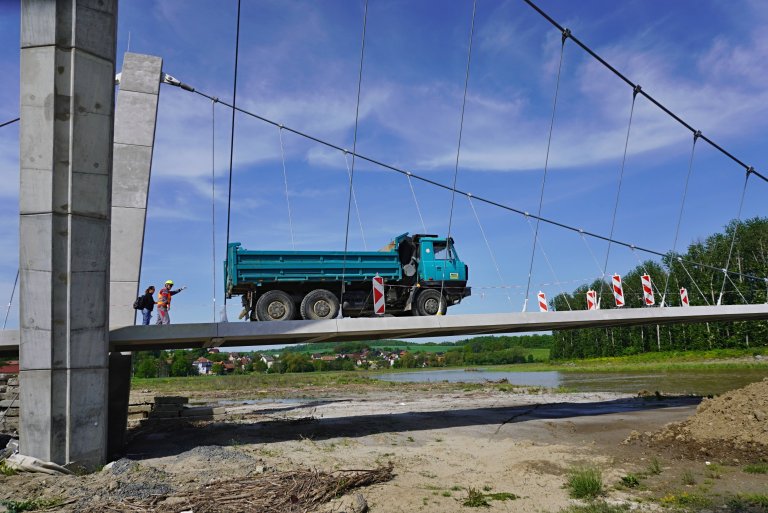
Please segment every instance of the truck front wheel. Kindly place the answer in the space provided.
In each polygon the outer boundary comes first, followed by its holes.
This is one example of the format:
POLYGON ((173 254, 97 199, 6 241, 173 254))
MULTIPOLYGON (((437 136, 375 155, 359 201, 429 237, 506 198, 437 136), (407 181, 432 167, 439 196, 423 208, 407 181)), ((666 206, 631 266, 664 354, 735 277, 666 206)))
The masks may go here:
POLYGON ((300 311, 302 318, 308 320, 319 320, 332 319, 336 318, 339 312, 339 301, 335 295, 329 291, 322 289, 317 289, 308 293, 301 302, 300 311))
POLYGON ((432 289, 423 289, 418 294, 412 308, 412 314, 420 316, 430 316, 437 315, 439 311, 443 316, 447 310, 447 303, 438 290, 432 289))
POLYGON ((277 290, 273 290, 267 292, 258 298, 256 305, 256 318, 260 321, 271 321, 290 320, 294 318, 295 314, 295 306, 290 296, 284 292, 277 290))

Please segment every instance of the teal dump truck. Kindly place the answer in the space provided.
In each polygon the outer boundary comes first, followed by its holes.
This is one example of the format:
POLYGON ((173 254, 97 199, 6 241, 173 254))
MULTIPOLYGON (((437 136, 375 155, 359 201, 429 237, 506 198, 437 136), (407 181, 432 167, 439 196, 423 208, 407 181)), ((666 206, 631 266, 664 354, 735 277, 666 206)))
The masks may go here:
POLYGON ((347 317, 373 316, 372 281, 375 276, 383 278, 386 313, 392 315, 434 315, 446 312, 447 307, 457 304, 472 293, 467 285, 468 267, 459 258, 452 240, 432 235, 419 234, 411 236, 406 233, 395 238, 380 251, 256 251, 243 249, 239 242, 229 243, 225 268, 225 284, 227 297, 241 296, 243 307, 241 318, 262 321, 300 319, 332 319, 338 316, 341 301, 343 315, 347 317))

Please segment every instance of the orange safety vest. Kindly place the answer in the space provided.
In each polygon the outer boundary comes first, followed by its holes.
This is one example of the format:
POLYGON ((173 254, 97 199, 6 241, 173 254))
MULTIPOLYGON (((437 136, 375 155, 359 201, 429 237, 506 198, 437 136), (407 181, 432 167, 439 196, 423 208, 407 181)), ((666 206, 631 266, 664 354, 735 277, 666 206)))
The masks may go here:
POLYGON ((171 302, 172 294, 170 290, 164 287, 158 292, 158 298, 157 305, 163 307, 169 308, 171 302))

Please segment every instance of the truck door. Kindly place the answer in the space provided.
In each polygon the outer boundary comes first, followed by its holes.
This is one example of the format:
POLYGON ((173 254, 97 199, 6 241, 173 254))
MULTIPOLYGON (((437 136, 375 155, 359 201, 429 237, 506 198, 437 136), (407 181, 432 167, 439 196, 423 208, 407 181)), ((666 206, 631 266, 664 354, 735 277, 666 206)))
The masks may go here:
POLYGON ((452 246, 448 251, 445 241, 421 241, 421 251, 420 274, 423 281, 438 281, 443 280, 448 281, 461 279, 463 273, 463 269, 458 269, 457 260, 452 246))

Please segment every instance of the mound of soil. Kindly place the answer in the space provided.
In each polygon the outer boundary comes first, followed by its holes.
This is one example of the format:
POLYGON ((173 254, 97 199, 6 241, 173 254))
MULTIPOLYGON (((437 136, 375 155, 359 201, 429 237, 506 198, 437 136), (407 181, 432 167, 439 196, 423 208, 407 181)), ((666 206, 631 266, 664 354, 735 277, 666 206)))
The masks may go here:
POLYGON ((669 424, 656 433, 632 433, 627 441, 641 441, 649 445, 668 449, 683 456, 695 459, 715 459, 739 462, 749 462, 768 461, 768 379, 726 393, 713 399, 704 399, 698 407, 696 413, 684 422, 669 424))

